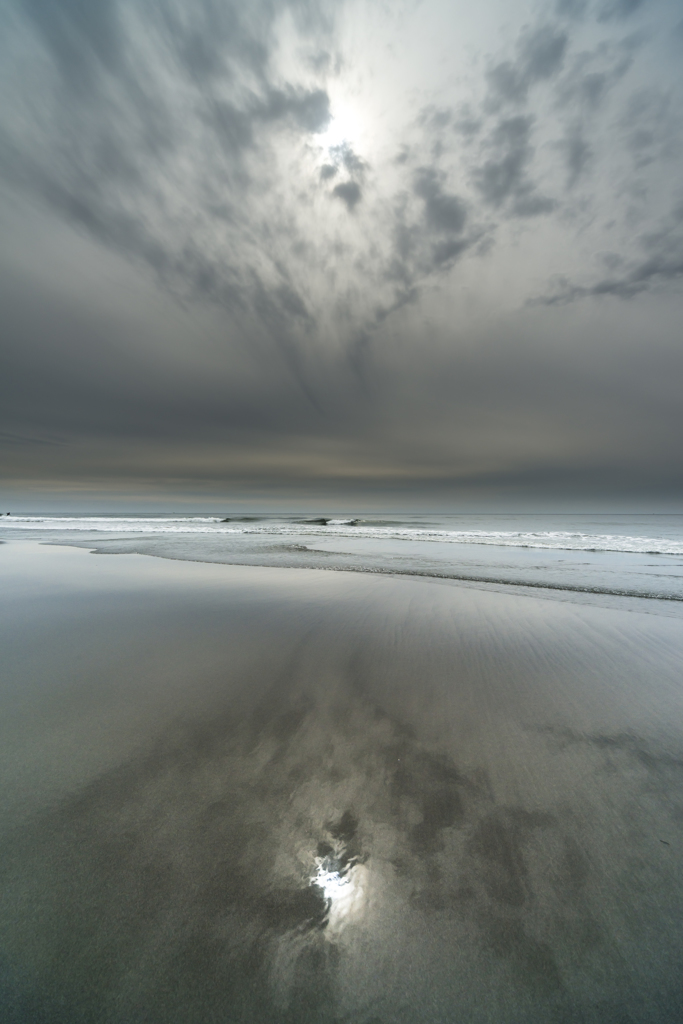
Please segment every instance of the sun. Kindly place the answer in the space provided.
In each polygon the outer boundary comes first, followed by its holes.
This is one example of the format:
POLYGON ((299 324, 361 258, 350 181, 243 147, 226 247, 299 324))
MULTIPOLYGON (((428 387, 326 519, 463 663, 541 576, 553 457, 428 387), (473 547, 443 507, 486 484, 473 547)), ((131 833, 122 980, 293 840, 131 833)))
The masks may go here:
POLYGON ((353 146, 362 133, 362 120, 357 110, 350 103, 335 103, 333 107, 332 116, 326 127, 320 132, 316 134, 316 140, 321 147, 327 151, 346 144, 353 146))

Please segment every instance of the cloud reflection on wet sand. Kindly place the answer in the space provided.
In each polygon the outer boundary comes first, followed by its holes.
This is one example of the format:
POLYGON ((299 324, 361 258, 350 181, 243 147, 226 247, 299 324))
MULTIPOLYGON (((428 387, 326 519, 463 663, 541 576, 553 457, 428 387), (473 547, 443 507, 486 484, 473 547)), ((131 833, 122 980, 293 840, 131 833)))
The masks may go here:
MULTIPOLYGON (((205 713, 200 679, 193 679, 198 710, 165 726, 140 751, 16 827, 2 843, 5 1020, 14 1022, 361 1021, 653 1021, 674 1019, 679 1010, 676 959, 683 949, 679 856, 683 817, 678 797, 683 761, 660 740, 627 731, 588 732, 549 723, 544 712, 510 732, 507 716, 518 719, 532 675, 542 675, 518 642, 499 640, 509 659, 492 679, 491 663, 471 657, 474 619, 479 616, 479 650, 491 649, 493 632, 523 601, 419 582, 338 578, 335 599, 305 618, 277 670, 266 622, 277 615, 268 581, 283 572, 210 567, 225 577, 225 592, 237 605, 244 580, 260 579, 262 606, 252 608, 254 629, 264 626, 264 649, 251 706, 231 705, 227 691, 222 710, 205 713), (458 754, 436 734, 453 734, 453 720, 468 717, 473 740, 458 754), (423 677, 415 673, 415 629, 423 636, 423 677), (467 638, 452 625, 468 626, 470 660, 463 653, 467 638), (425 706, 412 715, 402 693, 425 706), (507 771, 511 786, 502 799, 500 779, 507 771), (481 721, 470 718, 478 700, 481 721)), ((528 601, 524 630, 536 623, 539 659, 555 658, 558 680, 572 662, 566 644, 617 659, 616 625, 624 618, 641 631, 664 629, 673 637, 676 623, 640 616, 553 606, 554 635, 541 628, 543 602, 528 601), (584 620, 587 616, 606 628, 598 640, 584 620)), ((576 692, 558 684, 556 719, 571 722, 576 692)), ((663 660, 660 691, 672 673, 663 660)))

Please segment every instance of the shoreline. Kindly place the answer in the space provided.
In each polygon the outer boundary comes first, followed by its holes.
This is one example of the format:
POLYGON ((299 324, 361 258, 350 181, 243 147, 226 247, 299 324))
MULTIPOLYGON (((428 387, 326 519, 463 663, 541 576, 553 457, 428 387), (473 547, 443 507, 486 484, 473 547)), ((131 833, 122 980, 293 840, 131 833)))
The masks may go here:
POLYGON ((28 536, 49 543, 67 543, 102 552, 137 552, 175 559, 298 568, 302 567, 448 579, 488 586, 516 586, 547 593, 591 595, 596 599, 653 600, 683 606, 683 545, 680 516, 664 515, 653 529, 650 516, 618 514, 601 518, 570 514, 554 520, 541 516, 443 514, 425 518, 414 513, 398 519, 364 518, 362 527, 340 520, 324 528, 291 516, 265 518, 226 529, 216 517, 160 515, 156 517, 112 516, 31 517, 9 529, 8 535, 17 539, 28 536))
MULTIPOLYGON (((546 583, 530 581, 519 581, 416 570, 394 568, 320 564, 310 565, 225 560, 216 558, 198 557, 152 550, 113 550, 70 539, 57 541, 47 540, 33 541, 46 546, 64 546, 87 550, 90 554, 107 555, 134 554, 174 561, 210 565, 243 566, 255 568, 288 569, 362 574, 409 579, 420 579, 459 584, 473 584, 478 588, 504 593, 555 600, 578 598, 598 598, 595 607, 623 609, 683 618, 683 597, 676 595, 656 595, 633 591, 546 583)), ((9 543, 25 543, 23 538, 17 540, 13 538, 9 543)))

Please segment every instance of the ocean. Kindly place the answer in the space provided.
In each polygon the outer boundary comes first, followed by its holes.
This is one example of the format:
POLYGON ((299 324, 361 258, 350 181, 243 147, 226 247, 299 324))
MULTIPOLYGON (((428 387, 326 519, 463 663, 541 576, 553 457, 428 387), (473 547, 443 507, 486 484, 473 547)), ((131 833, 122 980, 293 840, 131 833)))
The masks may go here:
POLYGON ((297 513, 180 514, 176 513, 4 515, 0 520, 0 536, 87 547, 100 552, 149 554, 170 558, 235 564, 384 573, 455 579, 490 585, 541 588, 560 596, 568 594, 651 599, 656 601, 683 602, 683 514, 551 514, 547 513, 505 514, 343 513, 322 515, 313 510, 297 513))

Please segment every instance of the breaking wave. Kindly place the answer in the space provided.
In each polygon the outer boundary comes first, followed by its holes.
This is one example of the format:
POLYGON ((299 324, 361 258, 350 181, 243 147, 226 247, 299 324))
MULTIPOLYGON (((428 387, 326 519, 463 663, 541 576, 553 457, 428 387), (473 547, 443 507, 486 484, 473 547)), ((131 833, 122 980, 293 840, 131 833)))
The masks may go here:
POLYGON ((74 531, 94 533, 147 535, 202 534, 237 536, 308 537, 333 536, 380 541, 413 542, 454 545, 471 545, 565 551, 640 553, 654 555, 683 555, 683 540, 663 537, 557 530, 524 530, 443 529, 391 521, 356 518, 291 518, 195 516, 25 516, 13 515, 0 518, 0 527, 26 531, 74 531))

